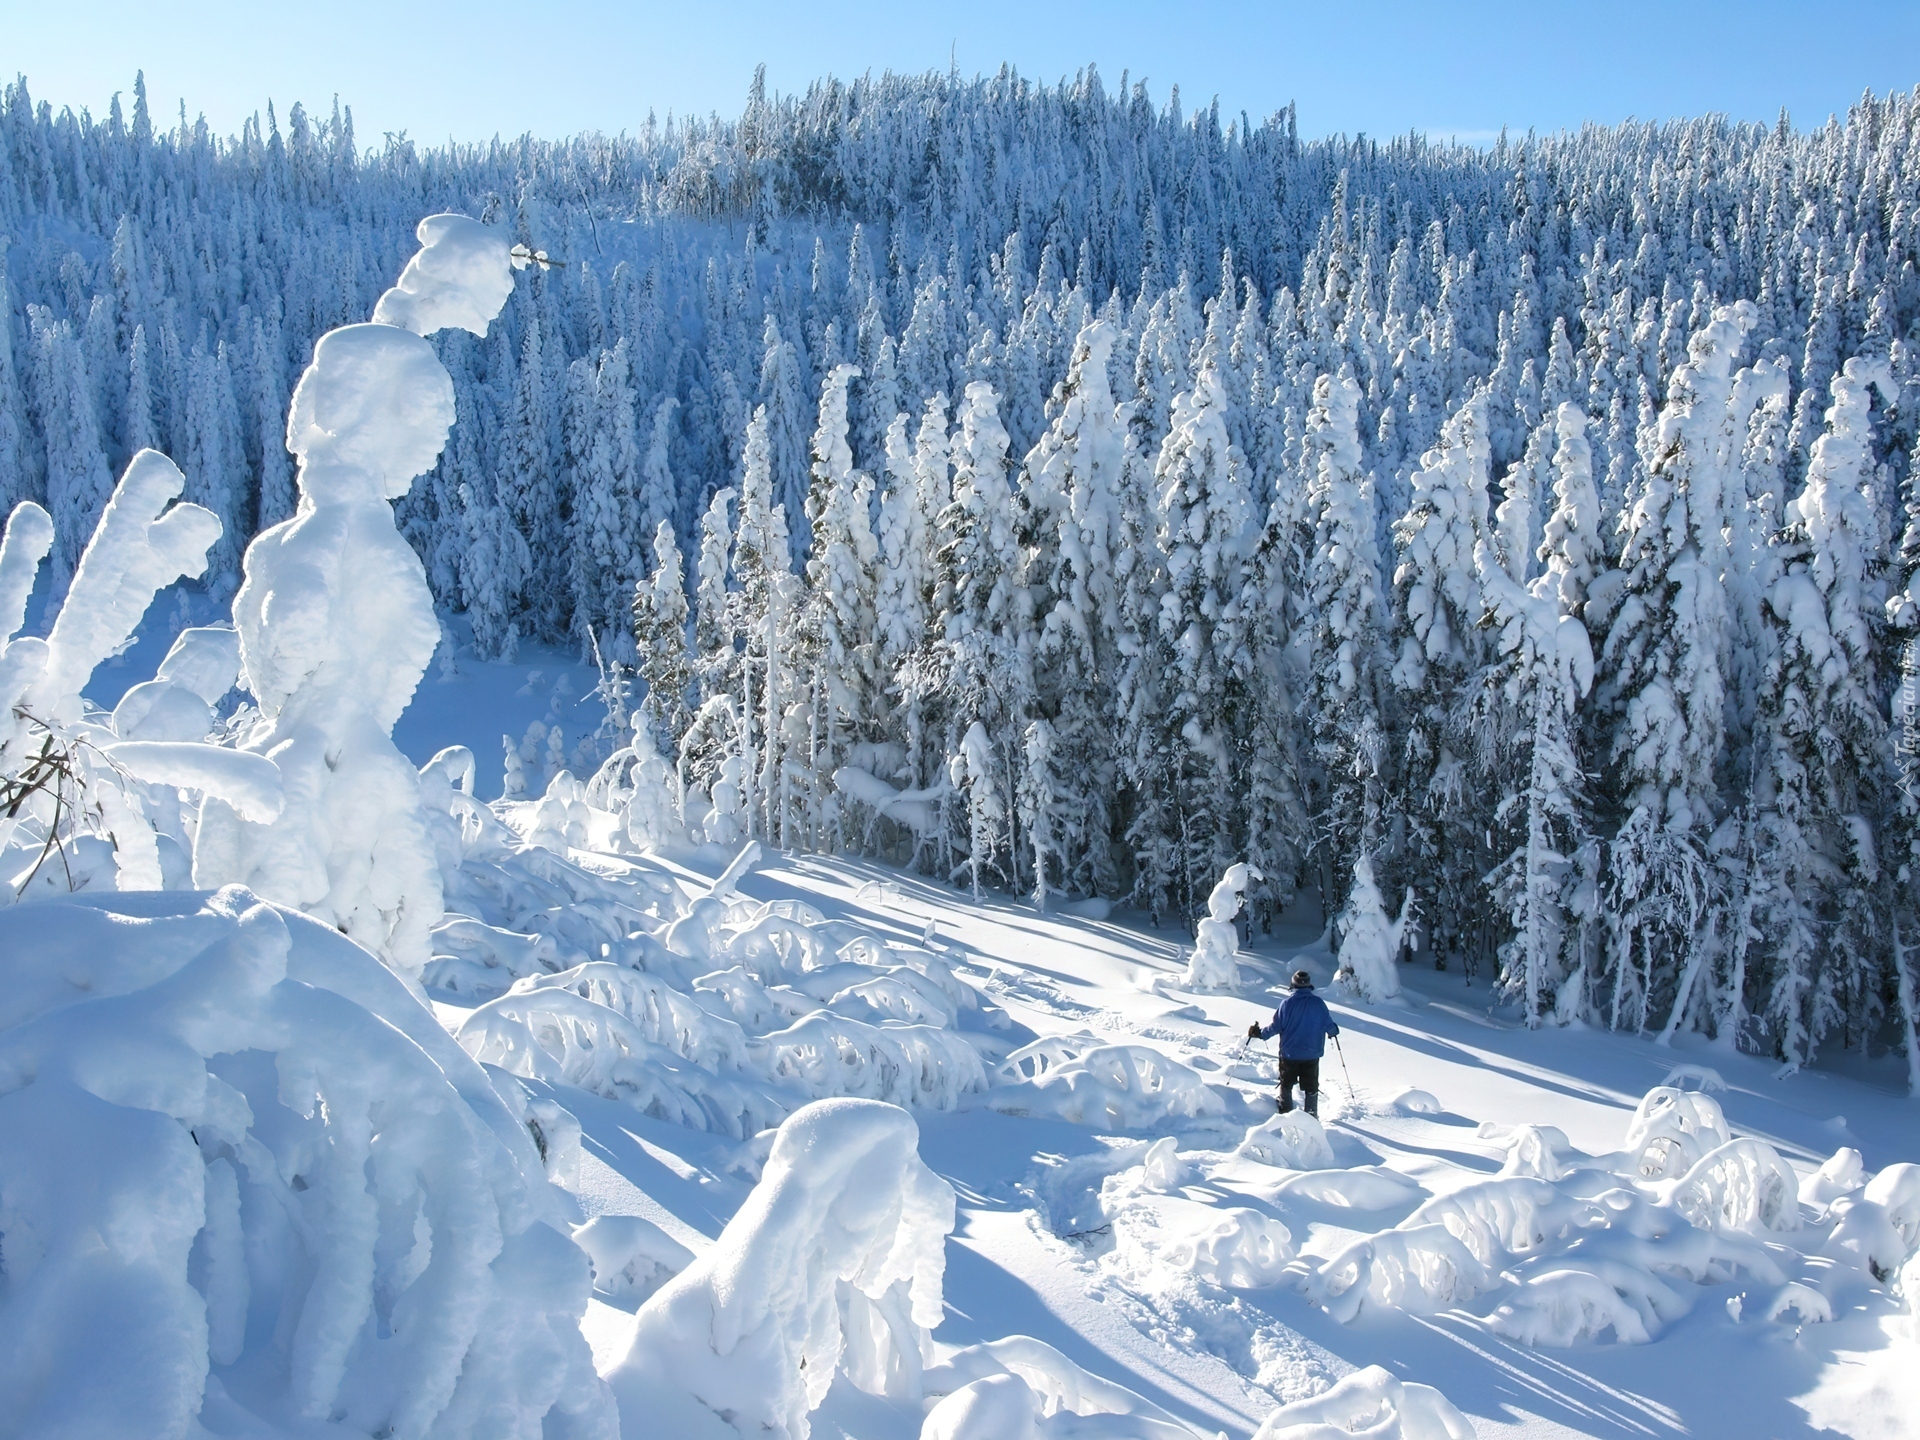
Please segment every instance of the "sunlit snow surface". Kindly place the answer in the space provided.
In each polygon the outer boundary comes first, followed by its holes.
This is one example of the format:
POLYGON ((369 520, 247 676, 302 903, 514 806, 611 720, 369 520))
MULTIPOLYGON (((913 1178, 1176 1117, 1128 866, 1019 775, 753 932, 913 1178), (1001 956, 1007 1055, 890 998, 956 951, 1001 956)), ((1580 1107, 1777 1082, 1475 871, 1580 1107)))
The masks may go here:
POLYGON ((1188 936, 968 899, 915 878, 852 861, 768 856, 715 899, 699 900, 733 856, 703 851, 670 862, 522 850, 506 862, 556 887, 545 919, 531 910, 477 918, 550 939, 437 972, 467 989, 433 993, 467 1048, 560 1103, 582 1126, 582 1156, 569 1184, 603 1274, 586 1327, 603 1373, 632 1348, 632 1311, 706 1249, 749 1195, 768 1153, 753 1132, 815 1095, 852 1094, 908 1102, 919 1125, 919 1154, 957 1197, 943 1315, 915 1398, 841 1377, 811 1417, 812 1434, 906 1437, 1249 1432, 1360 1369, 1384 1365, 1262 1434, 1452 1434, 1434 1386, 1479 1435, 1904 1434, 1920 1399, 1898 1269, 1920 1240, 1912 1103, 1895 1094, 1891 1075, 1771 1077, 1770 1066, 1716 1051, 1575 1030, 1530 1032, 1499 1019, 1484 983, 1403 968, 1404 1002, 1374 1008, 1334 1001, 1344 1044, 1323 1066, 1322 1131, 1300 1117, 1275 1120, 1268 1056, 1241 1051, 1287 974, 1332 972, 1317 917, 1261 941, 1240 956, 1240 995, 1187 993, 1188 936), (943 1372, 945 1350, 1026 1336, 1059 1353, 1024 1370, 973 1348, 943 1372), (1133 1410, 1083 1397, 1065 1405, 1043 1377, 1117 1381, 1133 1410))

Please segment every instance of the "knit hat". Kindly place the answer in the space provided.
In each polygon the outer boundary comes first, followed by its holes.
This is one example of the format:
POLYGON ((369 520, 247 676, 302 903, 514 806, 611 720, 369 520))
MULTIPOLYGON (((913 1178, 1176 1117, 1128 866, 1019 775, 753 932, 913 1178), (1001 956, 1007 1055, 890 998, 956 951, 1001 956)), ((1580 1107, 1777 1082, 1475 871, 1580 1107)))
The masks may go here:
POLYGON ((1314 987, 1309 973, 1303 969, 1295 971, 1291 980, 1291 986, 1295 989, 1309 989, 1314 987))

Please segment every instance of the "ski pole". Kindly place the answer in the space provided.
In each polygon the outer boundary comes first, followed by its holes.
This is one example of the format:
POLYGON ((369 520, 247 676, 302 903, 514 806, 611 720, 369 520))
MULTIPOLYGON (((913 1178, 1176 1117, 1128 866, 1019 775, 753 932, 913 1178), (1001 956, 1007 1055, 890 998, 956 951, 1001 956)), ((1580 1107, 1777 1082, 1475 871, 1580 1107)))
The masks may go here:
POLYGON ((1337 1034, 1333 1036, 1336 1046, 1336 1050, 1341 1062, 1344 1078, 1351 1098, 1355 1094, 1348 1068, 1344 1058, 1344 1051, 1337 1034))

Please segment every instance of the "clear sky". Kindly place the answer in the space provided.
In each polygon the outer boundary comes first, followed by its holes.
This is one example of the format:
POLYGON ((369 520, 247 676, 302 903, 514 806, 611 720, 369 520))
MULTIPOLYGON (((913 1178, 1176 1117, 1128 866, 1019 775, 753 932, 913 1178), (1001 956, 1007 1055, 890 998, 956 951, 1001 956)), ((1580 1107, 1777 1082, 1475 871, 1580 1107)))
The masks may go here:
POLYGON ((25 72, 35 99, 104 115, 110 95, 144 68, 157 122, 173 118, 181 100, 225 134, 271 99, 282 113, 296 98, 324 113, 336 93, 352 107, 362 147, 402 128, 421 141, 632 130, 652 111, 737 113, 755 64, 764 61, 772 89, 792 92, 820 75, 957 68, 967 77, 1009 62, 1026 76, 1052 81, 1093 60, 1111 89, 1128 69, 1159 102, 1177 82, 1188 112, 1218 96, 1225 112, 1261 116, 1297 100, 1302 134, 1424 132, 1478 141, 1498 132, 1718 112, 1770 121, 1784 104, 1801 127, 1817 124, 1862 93, 1920 85, 1920 0, 1845 3, 1553 3, 1297 4, 1282 0, 1211 4, 967 0, 945 7, 908 3, 660 4, 647 0, 338 0, 325 4, 93 0, 78 6, 8 0, 0 8, 0 73, 25 72))

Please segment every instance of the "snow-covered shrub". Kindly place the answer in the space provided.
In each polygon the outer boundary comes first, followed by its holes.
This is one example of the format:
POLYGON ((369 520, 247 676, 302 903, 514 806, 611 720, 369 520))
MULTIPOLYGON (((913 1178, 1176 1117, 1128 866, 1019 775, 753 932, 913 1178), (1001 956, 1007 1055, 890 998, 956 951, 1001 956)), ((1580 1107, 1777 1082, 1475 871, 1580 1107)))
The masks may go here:
POLYGON ((1864 1160, 1859 1150, 1842 1146, 1815 1171, 1798 1184, 1798 1198, 1802 1204, 1823 1212, 1828 1210, 1836 1200, 1861 1188, 1864 1181, 1864 1160))
POLYGON ((1920 1250, 1920 1165, 1902 1162, 1882 1169, 1858 1194, 1835 1202, 1833 1209, 1839 1220, 1821 1248, 1824 1254, 1852 1263, 1883 1283, 1901 1270, 1920 1250))
POLYGON ((1473 1440, 1475 1429, 1437 1388, 1401 1380, 1380 1366, 1370 1366, 1350 1374, 1319 1396, 1289 1404, 1273 1412, 1255 1433, 1254 1440, 1341 1440, 1361 1434, 1371 1440, 1473 1440))
POLYGON ((435 1020, 375 958, 316 921, 262 904, 236 886, 210 896, 187 893, 86 897, 0 912, 0 1232, 5 1232, 5 1289, 0 1291, 0 1391, 23 1434, 186 1436, 203 1408, 253 1428, 333 1420, 345 1433, 389 1437, 611 1437, 615 1414, 578 1327, 589 1294, 586 1258, 565 1236, 532 1134, 435 1020))
POLYGON ((1148 1046, 1125 1044, 1102 1045, 1091 1039, 1048 1037, 1011 1052, 999 1067, 987 1103, 996 1110, 1015 1115, 1046 1115, 1076 1123, 1123 1128, 1148 1128, 1170 1117, 1189 1118, 1222 1114, 1226 1103, 1193 1069, 1148 1046))
POLYGON ((1021 1435, 1064 1440, 1189 1440, 1195 1433, 1164 1410, 1122 1386, 1088 1372, 1053 1347, 1031 1337, 1018 1335, 959 1349, 922 1373, 926 1395, 941 1397, 926 1416, 920 1440, 1004 1440, 1021 1435))
POLYGON ((595 1290, 619 1301, 644 1301, 693 1262, 693 1252, 654 1223, 640 1216, 607 1214, 596 1217, 573 1231, 573 1239, 591 1258, 595 1290))
POLYGON ((1798 1181, 1791 1168, 1768 1144, 1753 1137, 1742 1137, 1719 1146, 1697 1161, 1674 1186, 1670 1203, 1699 1229, 1767 1234, 1796 1231, 1800 1226, 1798 1181))
POLYGON ((136 687, 112 716, 90 706, 80 694, 98 666, 125 645, 157 591, 183 576, 198 576, 221 527, 210 511, 178 500, 185 478, 166 456, 145 449, 135 455, 101 514, 46 639, 17 636, 36 573, 55 538, 46 513, 28 501, 15 508, 0 548, 0 876, 8 897, 91 889, 154 889, 184 879, 184 833, 157 834, 156 820, 177 820, 178 805, 150 806, 147 785, 218 793, 257 819, 272 819, 281 806, 280 776, 271 761, 200 743, 212 719, 208 705, 231 688, 232 675, 221 677, 220 642, 204 631, 186 631, 163 663, 163 677, 136 687))
POLYGON ((1680 1178, 1708 1152, 1731 1140, 1720 1104, 1703 1092, 1689 1092, 1660 1085, 1646 1092, 1629 1124, 1624 1147, 1631 1173, 1643 1179, 1680 1178))
POLYGON ((240 748, 275 760, 285 779, 287 806, 268 822, 213 799, 202 806, 194 862, 196 884, 245 883, 269 898, 311 912, 373 950, 403 974, 416 978, 430 956, 428 935, 443 913, 442 879, 417 773, 390 737, 441 639, 422 562, 396 529, 391 503, 434 465, 455 418, 453 383, 424 336, 451 325, 483 336, 512 288, 507 235, 461 216, 436 214, 419 223, 420 250, 375 307, 373 323, 344 326, 321 337, 291 399, 286 446, 298 460, 299 508, 294 516, 255 537, 233 610, 247 685, 259 709, 240 748))
POLYGON ((1332 1169, 1337 1162, 1320 1122, 1302 1110, 1271 1116, 1249 1129, 1236 1150, 1236 1154, 1274 1167, 1298 1171, 1332 1169))
POLYGON ((1502 1168, 1502 1175, 1532 1177, 1550 1181, 1562 1178, 1567 1168, 1562 1158, 1573 1148, 1564 1132, 1557 1127, 1525 1124, 1507 1126, 1487 1121, 1478 1127, 1477 1136, 1503 1146, 1507 1153, 1502 1168))
POLYGON ((1238 988, 1239 974, 1235 958, 1239 949, 1239 937, 1234 923, 1250 881, 1262 877, 1246 863, 1236 863, 1226 869, 1208 899, 1208 913, 1197 922, 1194 949, 1189 961, 1185 981, 1187 988, 1198 990, 1232 991, 1238 988))
POLYGON ((899 1107, 860 1100, 832 1100, 809 1105, 784 1121, 759 1183, 713 1245, 640 1308, 630 1350, 608 1375, 624 1415, 642 1417, 654 1432, 694 1440, 749 1434, 807 1440, 809 1417, 839 1373, 870 1393, 917 1400, 930 1347, 926 1331, 941 1319, 945 1240, 954 1220, 954 1192, 919 1160, 917 1126, 899 1107))
POLYGON ((1226 1288, 1263 1288, 1280 1283, 1295 1252, 1291 1232, 1283 1223, 1258 1211, 1243 1207, 1227 1207, 1212 1211, 1204 1223, 1184 1231, 1160 1251, 1160 1261, 1226 1288))
POLYGON ((1342 1323, 1355 1320, 1365 1305, 1425 1314, 1463 1303, 1496 1286, 1498 1278, 1446 1224, 1430 1223, 1395 1228, 1356 1240, 1323 1261, 1310 1264, 1301 1276, 1303 1292, 1342 1323))
POLYGON ((1524 1345, 1565 1347, 1594 1342, 1610 1332, 1620 1344, 1646 1344, 1666 1323, 1686 1313, 1687 1303, 1672 1287, 1645 1270, 1616 1262, 1596 1261, 1582 1267, 1550 1270, 1535 1276, 1485 1320, 1490 1329, 1524 1345))
POLYGON ((1352 885, 1339 919, 1340 942, 1335 982, 1361 999, 1372 1002, 1393 998, 1401 993, 1396 963, 1401 941, 1401 924, 1388 917, 1369 857, 1362 853, 1355 859, 1352 885))

